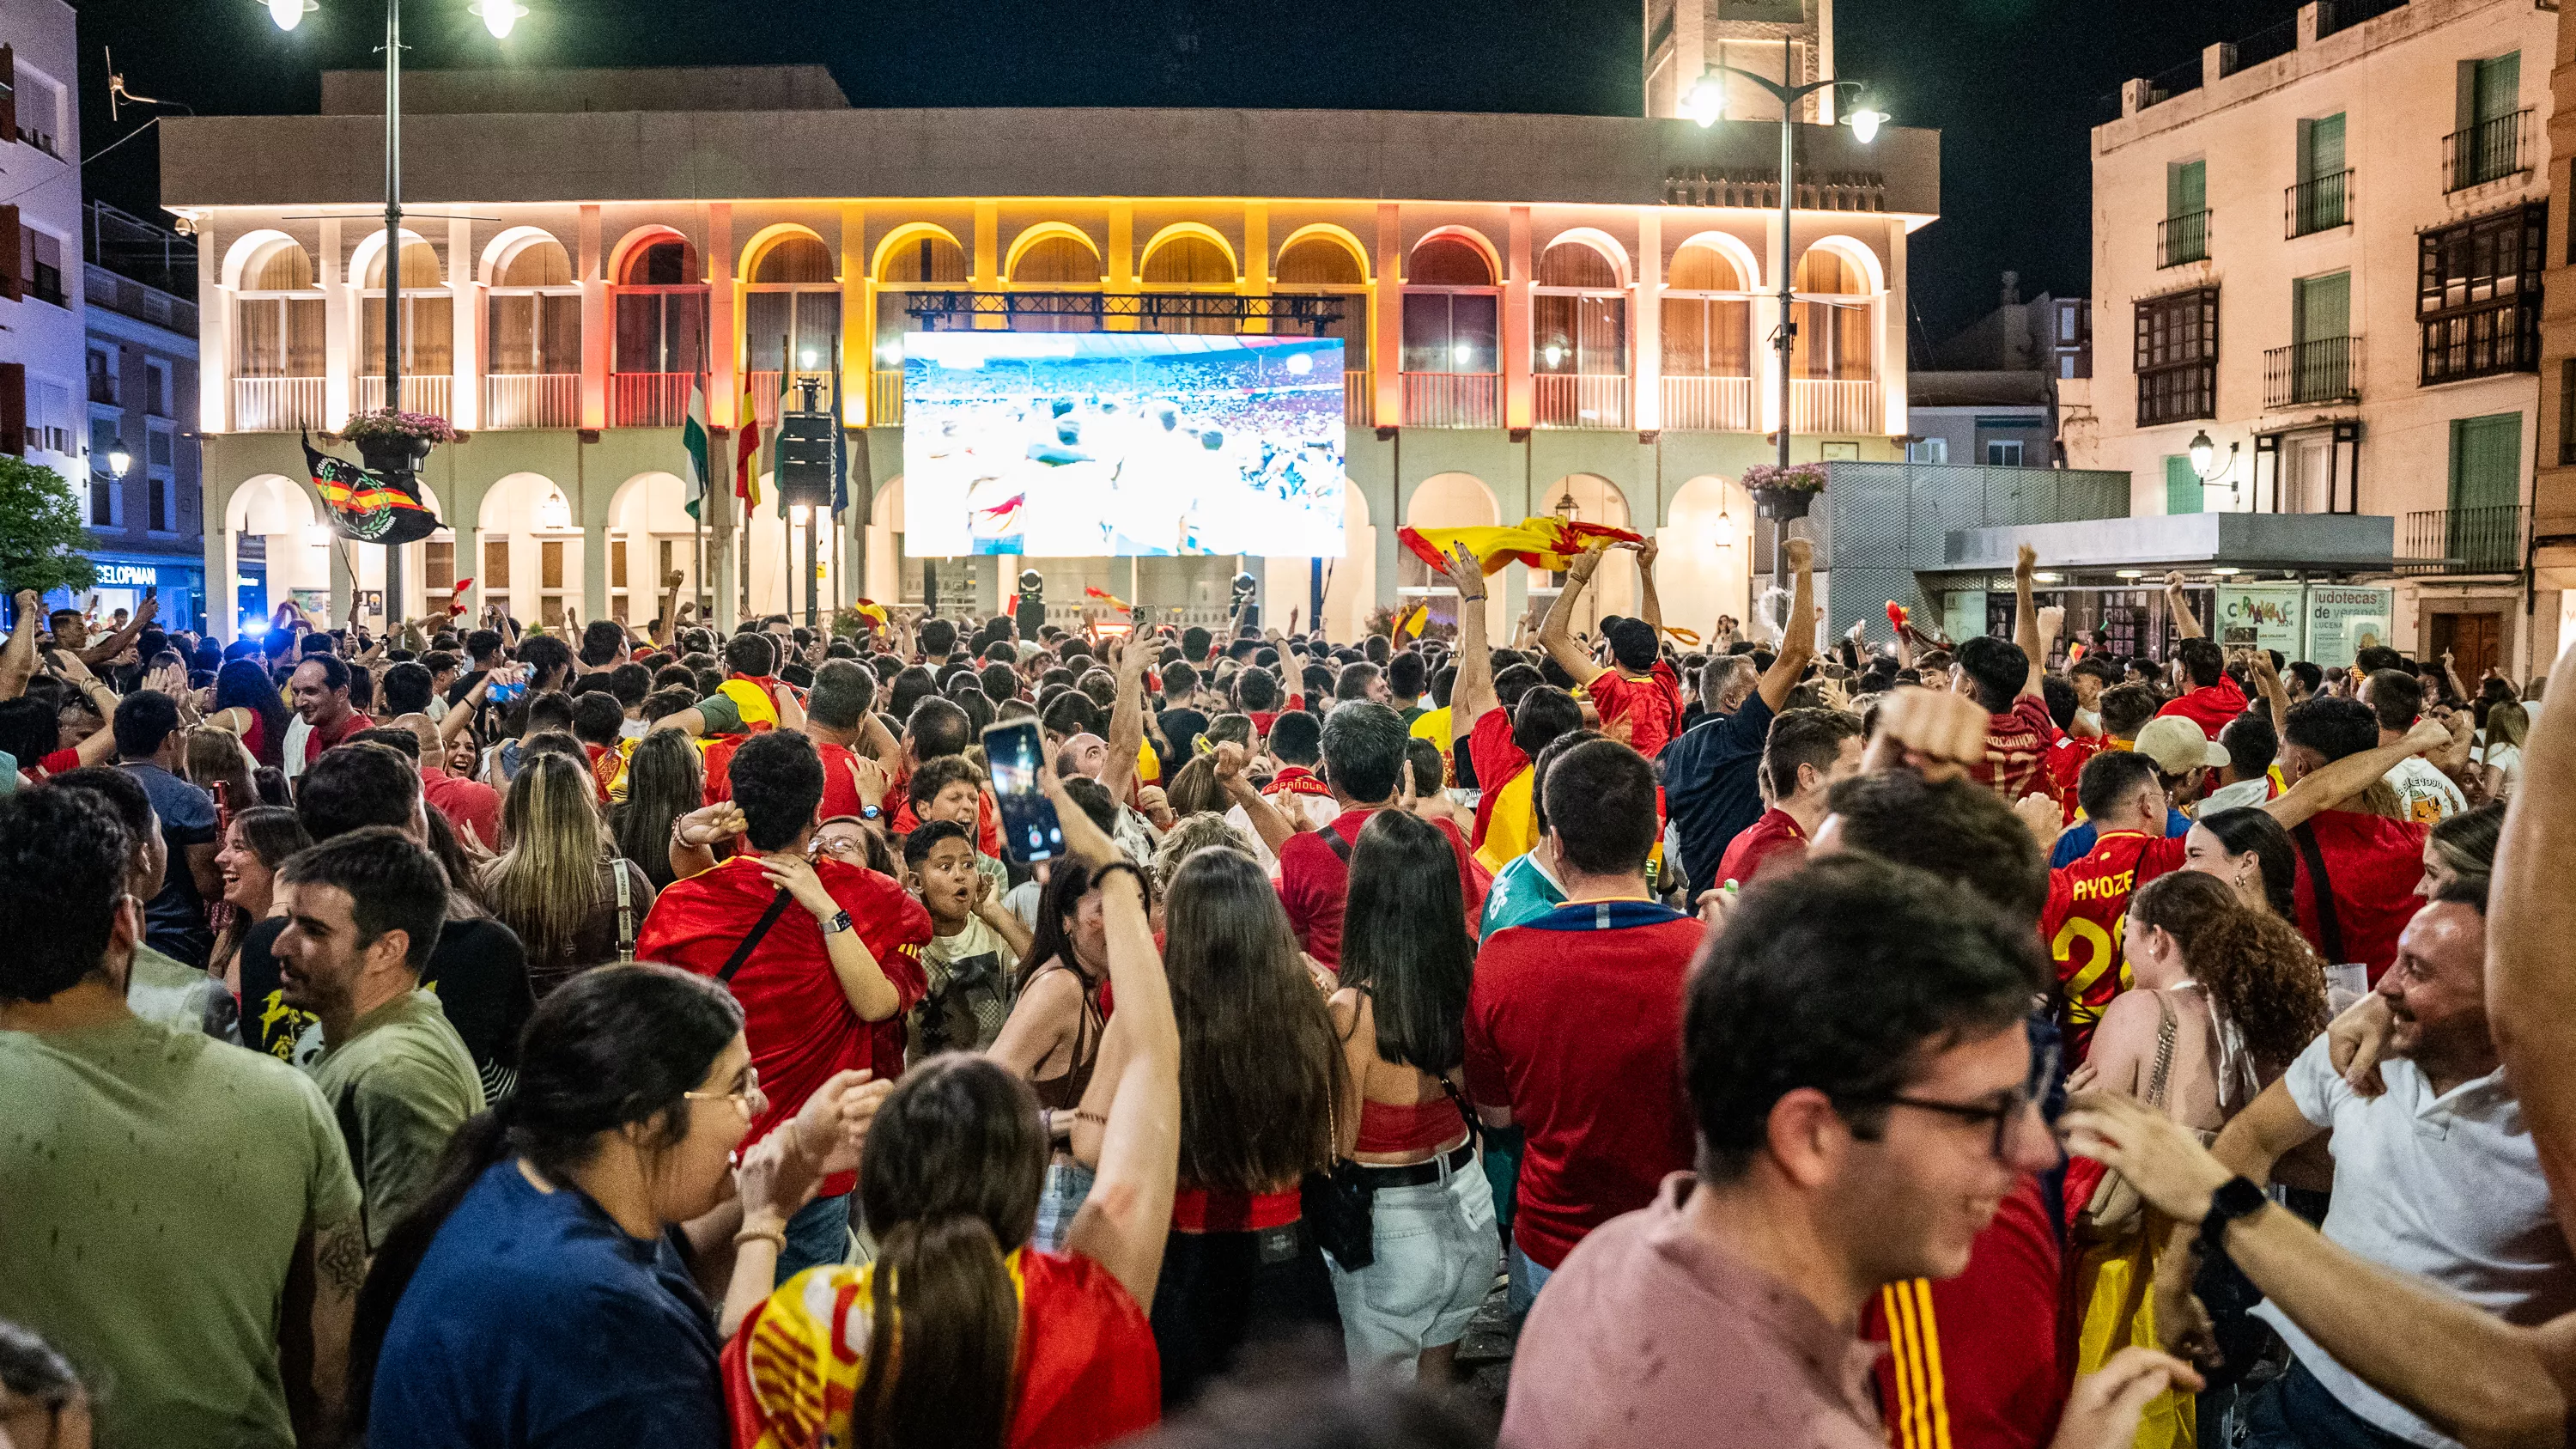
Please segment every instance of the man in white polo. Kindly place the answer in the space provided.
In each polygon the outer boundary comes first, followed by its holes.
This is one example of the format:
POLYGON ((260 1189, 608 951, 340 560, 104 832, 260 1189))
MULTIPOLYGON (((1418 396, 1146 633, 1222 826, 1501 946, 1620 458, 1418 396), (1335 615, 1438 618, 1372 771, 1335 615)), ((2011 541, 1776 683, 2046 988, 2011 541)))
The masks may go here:
MULTIPOLYGON (((2485 887, 2454 883, 2410 920, 2371 1003, 2387 1030, 2388 1056, 2377 1065, 2385 1089, 2366 1096, 2334 1069, 2323 1034, 2222 1133, 2212 1151, 2230 1168, 2262 1184, 2283 1154, 2329 1129, 2337 1173, 2323 1236, 2373 1263, 2425 1277, 2510 1322, 2533 1326, 2576 1309, 2576 1265, 2552 1215, 2550 1194, 2519 1105, 2503 1078, 2485 1010, 2485 887)), ((2452 1441, 2338 1364, 2268 1302, 2255 1310, 2275 1327, 2295 1355, 2290 1371, 2244 1401, 2245 1449, 2312 1449, 2372 1445, 2451 1446, 2452 1441)), ((2197 1257, 2197 1235, 2180 1231, 2156 1271, 2158 1333, 2178 1352, 2206 1354, 2212 1348, 2207 1317, 2188 1294, 2197 1257)))

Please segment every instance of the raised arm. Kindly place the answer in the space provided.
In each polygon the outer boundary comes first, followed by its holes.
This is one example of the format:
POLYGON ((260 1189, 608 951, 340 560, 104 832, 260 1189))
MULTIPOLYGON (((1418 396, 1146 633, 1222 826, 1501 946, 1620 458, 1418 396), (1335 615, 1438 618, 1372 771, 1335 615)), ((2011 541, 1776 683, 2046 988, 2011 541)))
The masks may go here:
POLYGON ((38 668, 35 644, 36 636, 42 626, 42 599, 35 591, 21 589, 14 594, 15 623, 5 645, 0 647, 0 700, 19 698, 38 668))
POLYGON ((2487 994, 2490 1025, 2549 1179, 2562 1230, 2576 1243, 2576 1041, 2564 1028, 2572 1006, 2576 1006, 2576 958, 2565 947, 2576 935, 2576 897, 2562 873, 2576 848, 2576 702, 2576 655, 2561 653, 2523 752, 2523 780, 2512 800, 2495 864, 2487 968, 2487 994))
POLYGON ((2270 651, 2258 645, 2250 651, 2247 660, 2248 672, 2265 704, 2277 737, 2286 734, 2286 718, 2291 706, 2285 686, 2271 662, 2270 651))
POLYGON ((1756 688, 1767 707, 1776 712, 1784 707, 1788 696, 1802 678, 1814 654, 1814 624, 1812 544, 1804 538, 1788 538, 1782 543, 1782 552, 1793 573, 1793 590, 1787 621, 1774 662, 1761 677, 1756 688))
POLYGON ((1100 779, 1113 801, 1125 803, 1139 767, 1139 758, 1143 745, 1143 679, 1157 630, 1135 629, 1123 643, 1117 662, 1116 691, 1106 739, 1108 759, 1100 779))
POLYGON ((1664 621, 1652 566, 1659 555, 1659 543, 1650 536, 1637 550, 1637 564, 1640 580, 1640 616, 1656 633, 1659 644, 1663 637, 1664 621))
POLYGON ((1468 737, 1478 719, 1500 705, 1493 686, 1491 651, 1486 635, 1486 603, 1488 580, 1479 562, 1461 545, 1454 545, 1447 561, 1448 575, 1459 595, 1458 674, 1453 686, 1452 739, 1468 737))
POLYGON ((1111 1081, 1093 1186, 1067 1234, 1067 1250, 1090 1259, 1114 1276, 1142 1309, 1153 1304, 1175 1191, 1181 1110, 1178 1084, 1179 1038, 1166 976, 1154 943, 1140 872, 1126 865, 1122 856, 1073 801, 1053 772, 1041 772, 1042 787, 1055 805, 1071 853, 1103 871, 1099 883, 1110 980, 1117 1006, 1101 1045, 1101 1077, 1111 1081))
POLYGON ((132 645, 139 635, 157 616, 159 606, 157 596, 148 596, 141 603, 125 626, 115 631, 104 640, 79 652, 81 662, 88 665, 102 665, 112 661, 132 645))
POLYGON ((2014 576, 2015 610, 2015 644, 2025 652, 2028 668, 2021 695, 2040 695, 2045 672, 2048 644, 2034 600, 2033 589, 2036 554, 2032 545, 2023 544, 2018 547, 2014 576))
POLYGON ((2166 597, 2179 638, 2205 637, 2204 631, 2191 606, 2185 591, 2183 574, 2178 571, 2168 572, 2165 578, 2166 597))
POLYGON ((1539 642, 1578 685, 1587 686, 1605 670, 1571 640, 1570 629, 1578 599, 1599 566, 1608 545, 1596 542, 1570 561, 1564 588, 1558 593, 1539 631, 1539 642))
POLYGON ((1293 835, 1306 828, 1302 814, 1294 821, 1252 786, 1244 772, 1250 758, 1242 746, 1230 740, 1216 745, 1213 767, 1219 785, 1230 800, 1242 807, 1258 835, 1275 855, 1293 835))
POLYGON ((2408 756, 2449 745, 2450 730, 2438 720, 2423 719, 2398 743, 2378 746, 2329 763, 2309 773, 2287 792, 2261 806, 2286 830, 2296 828, 2320 812, 2334 808, 2382 778, 2408 756))

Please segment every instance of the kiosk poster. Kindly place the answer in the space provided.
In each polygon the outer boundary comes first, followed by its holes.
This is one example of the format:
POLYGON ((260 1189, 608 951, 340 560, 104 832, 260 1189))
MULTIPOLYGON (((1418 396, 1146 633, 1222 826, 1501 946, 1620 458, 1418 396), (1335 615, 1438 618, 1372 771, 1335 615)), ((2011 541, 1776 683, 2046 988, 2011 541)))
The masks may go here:
POLYGON ((2223 585, 2214 590, 2216 618, 2210 633, 2223 640, 2228 638, 2227 629, 2253 628, 2258 646, 2278 652, 2284 659, 2312 657, 2304 654, 2303 586, 2294 584, 2223 585))
POLYGON ((2386 644, 2393 610, 2393 589, 2337 586, 2311 586, 2308 591, 2306 659, 2326 668, 2350 666, 2360 650, 2386 644))

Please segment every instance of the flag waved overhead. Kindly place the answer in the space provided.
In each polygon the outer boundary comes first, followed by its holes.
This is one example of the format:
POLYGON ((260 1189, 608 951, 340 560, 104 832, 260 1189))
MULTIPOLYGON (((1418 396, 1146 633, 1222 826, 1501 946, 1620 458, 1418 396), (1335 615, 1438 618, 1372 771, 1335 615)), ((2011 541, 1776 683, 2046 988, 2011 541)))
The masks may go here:
POLYGON ((1447 569, 1446 553, 1454 545, 1465 546, 1489 577, 1514 560, 1543 571, 1558 572, 1568 569, 1571 560, 1595 540, 1642 545, 1643 536, 1631 530, 1572 521, 1551 515, 1527 517, 1517 524, 1423 529, 1403 528, 1398 535, 1404 546, 1438 572, 1447 569))
POLYGON ((423 503, 414 484, 404 479, 381 477, 350 461, 315 451, 307 437, 302 442, 311 480, 324 501, 333 533, 354 541, 391 546, 422 540, 443 524, 423 503))

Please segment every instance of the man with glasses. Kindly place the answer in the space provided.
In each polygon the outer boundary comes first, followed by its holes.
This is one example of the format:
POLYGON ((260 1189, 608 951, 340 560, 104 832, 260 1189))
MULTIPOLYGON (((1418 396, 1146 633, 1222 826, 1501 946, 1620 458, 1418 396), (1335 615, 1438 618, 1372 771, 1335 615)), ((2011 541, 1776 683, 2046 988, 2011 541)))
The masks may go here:
MULTIPOLYGON (((1686 990, 1682 1067, 1699 1135, 1695 1170, 1666 1178, 1652 1205, 1598 1227, 1560 1265, 1524 1331, 1501 1438, 1505 1445, 1807 1445, 1878 1449, 1887 1444, 1871 1372, 1880 1350, 1854 1336, 1864 1306, 1888 1284, 1960 1274, 1979 1235, 2023 1176, 2052 1168, 2059 1154, 2034 1100, 2027 1014, 2047 975, 2028 923, 1918 870, 1842 853, 1748 889, 1695 965, 1686 990)), ((2192 1371, 2160 1353, 2130 1348, 2074 1389, 2053 1441, 2066 1449, 2129 1443, 2144 1401, 2192 1371)))

